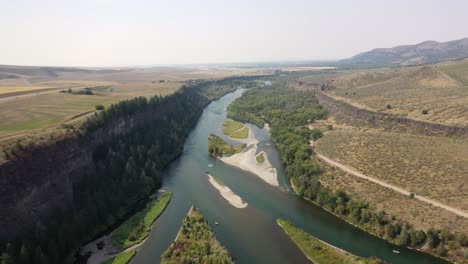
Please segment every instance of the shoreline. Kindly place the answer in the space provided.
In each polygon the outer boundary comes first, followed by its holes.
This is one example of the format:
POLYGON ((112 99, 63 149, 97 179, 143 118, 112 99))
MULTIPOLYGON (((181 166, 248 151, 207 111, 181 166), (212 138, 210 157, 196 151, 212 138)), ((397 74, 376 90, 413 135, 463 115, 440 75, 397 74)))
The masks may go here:
POLYGON ((245 150, 239 153, 234 154, 228 157, 217 157, 222 161, 230 165, 249 172, 256 175, 269 184, 278 188, 279 184, 276 168, 273 167, 270 162, 267 154, 263 151, 257 153, 259 141, 255 137, 253 129, 249 128, 249 135, 247 139, 242 140, 234 139, 239 141, 247 145, 248 150, 246 152, 245 150), (262 164, 258 164, 256 160, 256 156, 262 152, 266 160, 262 164))
POLYGON ((212 184, 214 188, 216 188, 224 199, 226 200, 233 206, 240 209, 245 208, 247 207, 248 203, 244 202, 244 200, 239 196, 232 191, 229 187, 225 186, 223 186, 219 183, 216 180, 212 175, 208 174, 209 179, 208 179, 211 184, 212 184))
MULTIPOLYGON (((136 244, 123 249, 120 249, 115 246, 111 237, 112 233, 120 227, 120 226, 108 234, 98 238, 88 243, 80 248, 80 254, 91 253, 87 259, 86 264, 99 264, 113 257, 116 257, 123 253, 135 250, 135 256, 138 252, 138 249, 145 243, 149 235, 149 234, 140 242, 136 244), (103 246, 100 250, 96 245, 102 242, 103 246)), ((151 196, 154 197, 157 195, 163 194, 167 192, 166 190, 159 190, 151 196)), ((151 223, 150 233, 151 231, 154 223, 160 215, 151 223)), ((170 200, 165 206, 161 214, 165 211, 170 202, 170 200)), ((151 205, 151 202, 147 203, 151 205)), ((139 212, 138 210, 135 214, 139 212)))
POLYGON ((429 255, 443 260, 448 262, 449 263, 455 263, 448 259, 438 256, 422 250, 420 248, 406 247, 401 246, 396 243, 396 242, 380 236, 376 233, 372 231, 365 229, 361 226, 355 224, 349 221, 345 218, 327 209, 308 199, 304 197, 302 197, 297 193, 296 188, 293 184, 291 180, 289 178, 289 182, 293 190, 294 194, 320 208, 340 219, 351 225, 356 228, 368 234, 383 240, 397 247, 401 247, 412 250, 415 250, 421 253, 429 255))

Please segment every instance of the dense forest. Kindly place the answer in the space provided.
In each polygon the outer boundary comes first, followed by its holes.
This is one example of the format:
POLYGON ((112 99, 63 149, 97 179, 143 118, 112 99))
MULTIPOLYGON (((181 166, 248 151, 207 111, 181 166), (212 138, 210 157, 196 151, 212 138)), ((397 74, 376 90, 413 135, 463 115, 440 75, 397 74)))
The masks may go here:
POLYGON ((407 223, 387 214, 383 211, 378 211, 372 208, 364 201, 352 199, 343 191, 334 191, 320 185, 321 166, 309 145, 310 138, 316 140, 322 136, 322 132, 316 129, 310 130, 305 126, 317 119, 324 119, 327 115, 326 110, 319 105, 312 92, 294 90, 287 85, 287 80, 278 78, 272 86, 257 87, 246 92, 228 107, 228 117, 241 122, 250 122, 262 128, 266 122, 271 125, 271 136, 280 151, 282 161, 286 168, 286 173, 297 193, 302 197, 307 199, 354 224, 370 232, 387 239, 399 245, 419 248, 427 244, 427 251, 443 257, 447 256, 449 250, 468 246, 468 240, 466 234, 459 234, 455 235, 447 231, 430 229, 425 231, 417 230, 407 223))
POLYGON ((140 113, 151 113, 158 116, 155 122, 145 122, 134 128, 126 135, 113 138, 106 143, 96 148, 93 154, 94 172, 83 176, 81 181, 73 186, 73 205, 64 211, 57 211, 45 221, 30 231, 30 236, 6 243, 1 248, 0 264, 22 263, 51 264, 75 263, 79 261, 76 257, 77 251, 82 244, 92 239, 127 216, 139 202, 143 201, 161 185, 161 171, 181 153, 185 139, 198 120, 206 104, 235 89, 242 82, 242 78, 233 78, 219 81, 196 82, 182 88, 174 94, 163 97, 157 96, 149 98, 141 97, 115 104, 89 118, 73 136, 80 137, 88 136, 98 129, 102 129, 123 117, 132 117, 140 113))

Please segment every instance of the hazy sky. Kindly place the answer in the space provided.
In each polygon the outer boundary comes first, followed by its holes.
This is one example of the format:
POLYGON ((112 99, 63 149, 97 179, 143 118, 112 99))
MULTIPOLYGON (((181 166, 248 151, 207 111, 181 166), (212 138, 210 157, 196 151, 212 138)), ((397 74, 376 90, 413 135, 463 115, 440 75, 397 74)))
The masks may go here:
POLYGON ((104 66, 152 65, 161 64, 243 62, 291 60, 323 60, 344 58, 377 47, 390 47, 402 44, 412 44, 427 40, 444 41, 468 37, 468 0, 462 0, 344 0, 340 1, 318 0, 184 0, 133 0, 129 1, 101 0, 0 0, 0 64, 36 65, 104 66))

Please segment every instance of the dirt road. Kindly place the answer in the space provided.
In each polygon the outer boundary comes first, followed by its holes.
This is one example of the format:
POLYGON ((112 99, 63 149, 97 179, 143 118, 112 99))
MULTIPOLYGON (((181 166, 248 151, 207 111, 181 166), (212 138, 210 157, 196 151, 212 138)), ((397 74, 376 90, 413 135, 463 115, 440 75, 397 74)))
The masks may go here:
MULTIPOLYGON (((317 157, 328 163, 333 166, 340 168, 340 169, 353 175, 373 182, 378 184, 384 187, 389 188, 395 191, 405 195, 410 195, 411 193, 399 187, 382 181, 372 177, 367 176, 347 166, 337 162, 321 154, 316 152, 317 157)), ((459 209, 454 208, 441 203, 419 195, 415 195, 414 198, 430 204, 444 209, 463 217, 468 218, 468 213, 465 212, 459 209)))

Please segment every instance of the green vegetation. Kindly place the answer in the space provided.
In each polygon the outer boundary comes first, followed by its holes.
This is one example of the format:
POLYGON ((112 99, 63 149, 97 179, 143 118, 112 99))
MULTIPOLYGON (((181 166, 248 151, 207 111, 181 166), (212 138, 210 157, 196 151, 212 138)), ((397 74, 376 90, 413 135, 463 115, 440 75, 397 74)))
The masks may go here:
POLYGON ((81 180, 73 185, 73 202, 66 209, 54 211, 47 220, 33 229, 18 241, 0 246, 1 256, 12 263, 18 263, 21 258, 29 259, 23 264, 36 263, 61 264, 74 263, 75 254, 80 246, 124 218, 140 202, 145 199, 161 186, 161 171, 182 152, 185 139, 196 123, 204 108, 209 102, 218 98, 227 93, 235 90, 237 86, 233 85, 232 79, 217 81, 201 82, 182 88, 176 93, 164 97, 158 96, 147 99, 142 97, 114 104, 102 111, 97 112, 70 136, 88 142, 96 130, 109 131, 115 127, 115 123, 139 113, 154 117, 152 121, 139 123, 125 134, 111 138, 92 150, 92 162, 87 170, 80 176, 81 180), (43 259, 44 263, 33 261, 37 251, 37 258, 43 259))
POLYGON ((334 264, 338 263, 343 264, 373 264, 386 263, 378 259, 372 258, 368 259, 350 254, 325 243, 293 225, 289 220, 277 219, 279 224, 290 238, 298 245, 307 257, 315 263, 320 264, 334 264))
MULTIPOLYGON (((402 246, 408 246, 422 248, 426 242, 423 235, 424 231, 415 229, 407 223, 387 214, 383 211, 372 210, 367 202, 356 199, 351 199, 343 190, 334 191, 321 185, 319 178, 323 171, 319 162, 313 158, 314 153, 309 146, 309 139, 322 135, 318 130, 314 132, 304 127, 314 121, 327 116, 327 112, 319 105, 312 92, 300 91, 289 87, 285 80, 278 79, 271 87, 257 87, 246 92, 229 106, 228 116, 235 120, 254 123, 261 127, 266 122, 270 124, 272 138, 277 145, 280 152, 282 161, 286 168, 286 172, 295 190, 300 196, 313 202, 331 212, 369 232, 385 238, 402 246), (398 231, 387 233, 383 230, 390 225, 395 227, 398 231)), ((436 250, 437 246, 447 248, 443 241, 448 242, 456 249, 463 247, 463 243, 453 243, 454 235, 442 237, 442 231, 433 230, 434 243, 429 243, 429 248, 423 248, 424 251, 434 254, 438 252, 445 253, 442 249, 436 250)))
POLYGON ((234 263, 229 253, 217 240, 208 223, 200 212, 194 208, 185 219, 176 241, 164 252, 161 263, 166 264, 193 263, 228 264, 234 263))
POLYGON ((321 106, 318 103, 312 92, 300 91, 288 87, 287 80, 278 79, 271 86, 259 87, 247 91, 230 105, 228 109, 228 116, 236 120, 253 123, 263 128, 265 122, 270 124, 272 138, 277 145, 281 155, 281 158, 286 167, 286 171, 294 186, 296 186, 300 195, 312 200, 315 199, 320 188, 319 175, 321 171, 319 163, 315 160, 310 158, 313 153, 309 146, 309 141, 315 133, 304 126, 310 123, 317 119, 324 119, 327 115, 326 110, 321 106))
POLYGON ((103 105, 99 104, 95 106, 95 109, 99 111, 102 110, 106 109, 105 108, 103 105))
POLYGON ((258 163, 263 164, 265 162, 265 158, 263 153, 261 153, 256 156, 256 160, 258 163))
POLYGON ((246 127, 241 123, 235 121, 229 120, 223 124, 223 131, 225 135, 227 135, 232 138, 241 139, 246 139, 248 136, 249 132, 249 128, 246 127))
POLYGON ((172 193, 169 192, 162 195, 147 208, 139 212, 126 221, 117 229, 111 234, 111 236, 113 243, 117 248, 124 249, 139 243, 143 241, 147 237, 150 232, 152 224, 162 213, 167 206, 171 199, 172 193))
POLYGON ((225 186, 226 186, 224 182, 220 179, 218 177, 212 176, 215 181, 219 184, 224 187, 225 186))
POLYGON ((247 145, 243 144, 239 146, 234 146, 229 144, 221 138, 220 137, 213 134, 210 134, 208 142, 208 150, 210 154, 217 157, 230 156, 237 153, 242 152, 243 150, 246 146, 247 145))
POLYGON ((113 257, 101 263, 102 264, 125 264, 129 262, 135 256, 136 252, 135 250, 131 250, 127 252, 124 252, 115 257, 113 257))

